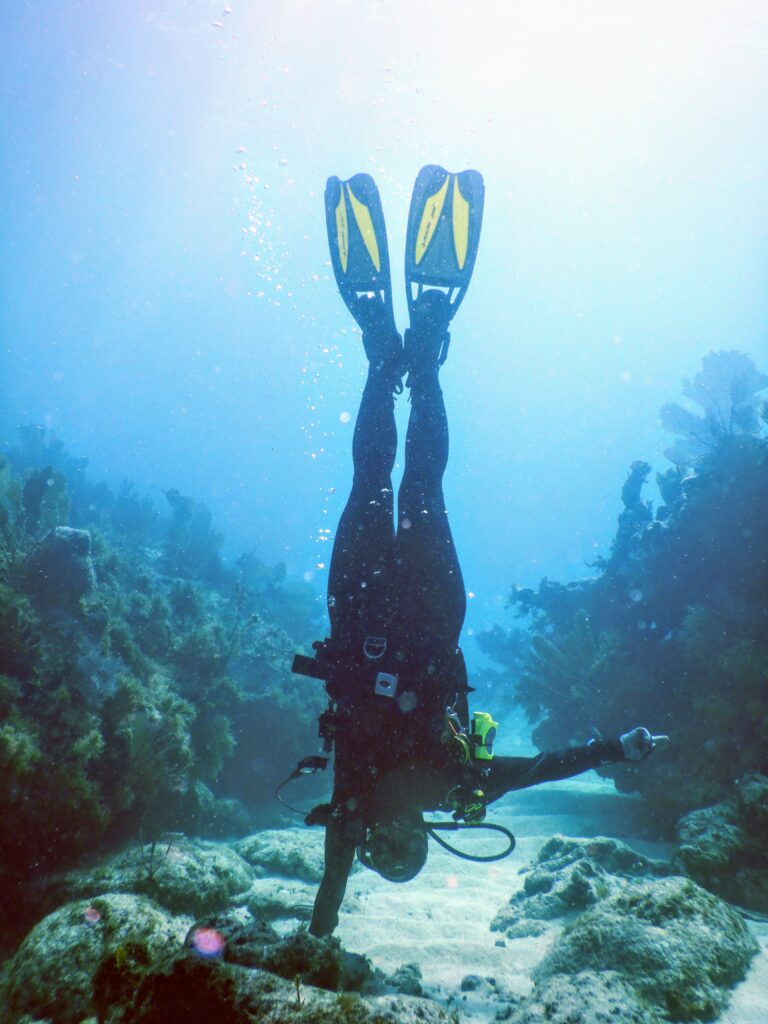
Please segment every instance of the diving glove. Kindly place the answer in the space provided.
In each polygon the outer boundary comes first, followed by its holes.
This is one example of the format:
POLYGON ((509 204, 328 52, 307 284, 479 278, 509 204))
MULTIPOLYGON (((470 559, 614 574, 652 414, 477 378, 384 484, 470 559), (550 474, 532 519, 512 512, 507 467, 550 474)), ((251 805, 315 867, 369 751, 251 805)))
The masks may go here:
POLYGON ((669 743, 669 737, 665 735, 652 735, 645 727, 636 727, 636 728, 620 736, 620 741, 625 760, 638 761, 648 758, 655 749, 665 746, 669 743))

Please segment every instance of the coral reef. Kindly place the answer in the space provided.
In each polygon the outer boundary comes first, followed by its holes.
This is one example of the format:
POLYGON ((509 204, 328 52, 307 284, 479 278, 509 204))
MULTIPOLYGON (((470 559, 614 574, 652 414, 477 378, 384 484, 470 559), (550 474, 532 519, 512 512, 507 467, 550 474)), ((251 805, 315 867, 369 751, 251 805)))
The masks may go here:
MULTIPOLYGON (((287 580, 284 566, 266 567, 252 554, 229 566, 220 556, 221 540, 205 507, 174 490, 165 492, 170 512, 158 511, 127 482, 117 494, 88 480, 85 461, 70 457, 61 442, 44 430, 24 428, 17 445, 0 454, 0 796, 0 814, 15 827, 0 834, 0 878, 16 928, 22 929, 35 911, 35 895, 28 884, 35 872, 134 838, 147 847, 169 830, 217 837, 246 833, 269 815, 278 824, 272 791, 300 757, 316 744, 315 718, 323 704, 320 691, 289 673, 292 652, 315 635, 324 604, 309 586, 287 580), (281 735, 279 757, 269 748, 274 735, 281 735)), ((18 936, 13 927, 2 939, 12 945, 18 936)))
POLYGON ((418 965, 414 963, 408 963, 402 965, 390 976, 386 979, 388 984, 393 987, 396 992, 406 995, 420 996, 423 994, 422 983, 422 973, 418 965))
POLYGON ((523 889, 512 898, 509 905, 498 912, 491 923, 491 930, 505 931, 509 938, 518 938, 530 933, 531 922, 548 921, 575 911, 582 911, 622 888, 626 881, 633 878, 662 877, 669 874, 672 869, 664 862, 650 860, 620 841, 602 837, 582 840, 555 835, 543 847, 532 871, 526 874, 523 889))
POLYGON ((665 1024, 666 1018, 653 1010, 623 978, 617 971, 581 971, 572 975, 557 974, 537 984, 534 997, 504 1018, 511 1024, 665 1024))
MULTIPOLYGON (((449 1021, 454 1018, 421 996, 421 974, 415 965, 405 965, 389 979, 365 957, 345 951, 336 938, 315 938, 302 928, 282 936, 264 920, 253 916, 227 888, 211 889, 210 901, 218 904, 218 911, 194 918, 178 912, 198 901, 207 902, 201 894, 182 900, 176 892, 157 885, 157 900, 126 893, 109 892, 65 903, 33 927, 5 969, 0 985, 0 1020, 51 1019, 64 1024, 74 1024, 93 1014, 104 1024, 137 1021, 202 1020, 215 1013, 217 1020, 362 1022, 449 1021)), ((71 888, 84 889, 122 878, 113 858, 71 881, 71 888)))
POLYGON ((554 944, 534 971, 535 991, 508 1019, 520 1024, 548 1020, 597 1022, 617 1019, 647 1024, 665 1021, 713 1021, 728 1003, 730 988, 744 977, 758 946, 740 915, 725 903, 686 878, 669 875, 669 864, 649 860, 619 841, 604 838, 584 840, 555 836, 543 847, 521 890, 494 917, 491 930, 503 930, 511 940, 526 936, 526 923, 562 919, 566 926, 557 932, 554 944))
POLYGON ((736 793, 730 800, 712 807, 694 811, 682 818, 678 825, 678 846, 674 860, 685 873, 709 890, 735 903, 764 914, 768 913, 768 851, 764 840, 768 830, 768 777, 759 775, 747 776, 740 784, 736 793))
POLYGON ((92 897, 106 893, 129 893, 147 896, 169 913, 199 916, 225 907, 239 894, 245 893, 251 885, 253 873, 248 864, 227 844, 189 839, 180 834, 170 834, 150 843, 140 844, 105 858, 94 867, 74 870, 61 877, 50 880, 46 887, 51 901, 70 900, 86 895, 92 897))
POLYGON ((308 832, 303 829, 281 829, 277 830, 265 830, 242 840, 236 846, 237 852, 253 867, 257 877, 275 875, 302 880, 311 883, 319 883, 323 876, 324 864, 324 835, 319 832, 308 832))
POLYGON ((56 526, 45 536, 37 547, 31 551, 23 567, 23 582, 25 592, 40 604, 75 611, 78 602, 95 588, 95 577, 91 556, 91 537, 87 530, 77 530, 64 526, 56 526))
POLYGON ((637 991, 643 1000, 655 1007, 661 1016, 673 1021, 715 1020, 728 1002, 728 988, 743 978, 758 947, 740 916, 722 901, 686 878, 672 877, 651 882, 629 883, 623 890, 608 896, 576 919, 557 940, 554 947, 535 971, 535 980, 546 980, 556 975, 573 975, 585 970, 616 971, 637 991))
POLYGON ((145 896, 169 913, 198 916, 214 913, 236 904, 260 920, 309 919, 317 884, 322 874, 323 833, 297 828, 266 831, 228 842, 213 841, 191 838, 177 832, 162 834, 150 842, 133 843, 86 866, 37 878, 34 887, 35 909, 40 912, 81 897, 93 898, 104 893, 122 893, 145 896))
POLYGON ((715 449, 722 438, 738 435, 752 435, 758 432, 759 393, 768 386, 768 376, 759 372, 750 358, 736 351, 709 353, 702 361, 702 369, 692 381, 683 381, 683 395, 702 410, 700 414, 690 412, 677 403, 667 403, 661 409, 661 422, 666 429, 681 436, 664 454, 678 466, 694 467, 710 452, 715 449))
POLYGON ((131 947, 140 946, 145 952, 146 962, 164 955, 169 945, 181 946, 190 922, 174 918, 162 911, 150 900, 128 894, 105 894, 93 900, 80 900, 66 904, 39 922, 21 944, 6 973, 0 1017, 5 1020, 16 1020, 24 1014, 55 1020, 59 1024, 77 1024, 92 1011, 92 989, 94 976, 104 956, 120 960, 128 958, 131 947))
POLYGON ((618 840, 551 837, 525 874, 525 888, 500 910, 492 927, 505 931, 503 960, 512 972, 467 973, 447 992, 429 978, 425 987, 418 964, 406 963, 387 975, 366 957, 346 951, 336 938, 316 938, 294 923, 300 915, 295 899, 300 890, 309 904, 315 889, 288 876, 313 870, 298 857, 298 840, 315 833, 296 828, 218 844, 171 835, 158 847, 131 848, 51 881, 44 894, 49 901, 65 901, 33 927, 0 976, 0 1020, 55 1020, 66 1024, 94 1017, 105 1024, 139 1021, 216 1020, 368 1022, 458 1021, 457 1013, 529 1024, 545 1021, 642 1024, 709 1019, 727 1004, 730 988, 746 971, 756 946, 739 915, 688 879, 668 876, 669 865, 649 859, 618 840), (522 926, 539 924, 548 931, 531 994, 514 977, 522 926), (253 891, 272 902, 284 924, 275 926, 254 904, 253 891))
POLYGON ((621 764, 600 769, 621 791, 641 794, 648 831, 670 837, 680 815, 730 799, 739 780, 750 773, 767 771, 768 709, 763 694, 768 668, 768 515, 768 439, 765 435, 766 408, 760 413, 758 393, 768 382, 747 357, 728 351, 707 355, 701 372, 683 390, 704 411, 701 417, 672 404, 663 411, 663 424, 685 436, 669 453, 676 466, 656 476, 663 503, 657 510, 641 495, 651 467, 645 462, 634 462, 622 492, 623 508, 609 559, 597 560, 595 577, 566 584, 544 580, 537 590, 515 589, 510 601, 531 626, 532 638, 526 662, 520 667, 519 637, 505 646, 503 634, 483 638, 485 650, 505 666, 516 697, 535 726, 532 739, 544 750, 586 741, 593 727, 609 737, 639 723, 672 737, 672 745, 643 765, 621 764))
POLYGON ((401 995, 381 996, 366 999, 350 993, 333 994, 304 984, 299 977, 288 981, 262 971, 244 968, 218 961, 203 961, 191 954, 175 956, 143 978, 130 1005, 124 1009, 114 1008, 110 1016, 101 1016, 112 1024, 132 1024, 144 1021, 163 1021, 169 1024, 187 1024, 192 1019, 216 1020, 222 1024, 239 1024, 250 1021, 266 1024, 402 1024, 455 1024, 455 1017, 429 1001, 401 995))

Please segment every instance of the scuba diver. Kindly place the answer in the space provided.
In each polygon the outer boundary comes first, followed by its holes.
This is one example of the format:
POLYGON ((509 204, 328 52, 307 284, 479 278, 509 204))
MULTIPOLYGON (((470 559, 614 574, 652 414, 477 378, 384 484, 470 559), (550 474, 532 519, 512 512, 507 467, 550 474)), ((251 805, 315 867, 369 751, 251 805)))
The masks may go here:
MULTIPOLYGON (((330 703, 319 719, 325 752, 335 751, 331 802, 312 809, 305 823, 325 825, 325 867, 309 929, 316 937, 333 933, 356 852, 362 863, 395 883, 413 879, 426 862, 428 835, 462 857, 436 834, 441 829, 483 827, 502 832, 510 842, 502 854, 467 859, 489 860, 507 856, 515 838, 501 826, 483 823, 486 806, 509 791, 573 776, 606 763, 644 759, 665 739, 638 727, 613 740, 594 739, 587 744, 529 758, 493 756, 496 724, 488 713, 476 712, 469 721, 467 672, 459 644, 466 603, 464 583, 446 512, 442 481, 448 458, 448 425, 438 373, 450 350, 449 326, 469 286, 479 243, 484 197, 483 177, 470 169, 454 175, 434 165, 420 171, 412 196, 407 234, 405 275, 410 325, 401 339, 394 320, 387 239, 379 194, 372 177, 359 173, 347 181, 329 178, 324 197, 333 270, 342 297, 360 329, 369 368, 353 435, 353 486, 338 526, 330 566, 327 598, 331 637, 314 645, 315 657, 295 656, 294 671, 324 680, 330 703), (405 376, 411 404, 396 519, 391 477, 396 454, 395 396, 402 393, 405 376), (451 822, 424 822, 425 809, 452 812, 451 822)), ((327 758, 309 757, 288 778, 326 766, 327 758)))

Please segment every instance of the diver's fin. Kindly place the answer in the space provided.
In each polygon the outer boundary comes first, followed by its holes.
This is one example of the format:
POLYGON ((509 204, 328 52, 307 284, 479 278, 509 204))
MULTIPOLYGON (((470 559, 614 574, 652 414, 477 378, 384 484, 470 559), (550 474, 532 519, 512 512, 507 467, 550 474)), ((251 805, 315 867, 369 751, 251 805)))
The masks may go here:
POLYGON ((363 331, 384 328, 388 333, 395 334, 389 259, 385 224, 378 190, 371 176, 362 172, 345 181, 333 176, 327 180, 325 193, 326 220, 331 258, 337 284, 344 302, 363 331))
POLYGON ((417 302, 426 291, 438 289, 446 295, 448 306, 446 313, 450 322, 466 293, 473 270, 480 237, 484 199, 484 184, 481 174, 473 169, 454 174, 436 165, 427 165, 418 173, 412 196, 407 229, 405 271, 408 304, 413 326, 417 302))

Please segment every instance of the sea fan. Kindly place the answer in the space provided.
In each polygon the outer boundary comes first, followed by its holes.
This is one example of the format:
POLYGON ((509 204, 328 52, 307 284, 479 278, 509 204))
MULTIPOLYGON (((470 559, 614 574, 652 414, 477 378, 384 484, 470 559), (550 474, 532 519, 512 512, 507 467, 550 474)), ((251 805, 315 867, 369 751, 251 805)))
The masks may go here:
POLYGON ((698 415, 685 409, 677 403, 666 403, 661 410, 661 421, 664 428, 680 436, 673 446, 665 451, 665 455, 678 466, 694 467, 725 436, 757 433, 759 425, 759 404, 758 393, 768 386, 768 377, 758 371, 750 357, 736 351, 710 352, 702 361, 702 370, 690 381, 684 381, 683 394, 703 410, 703 415, 698 415))

